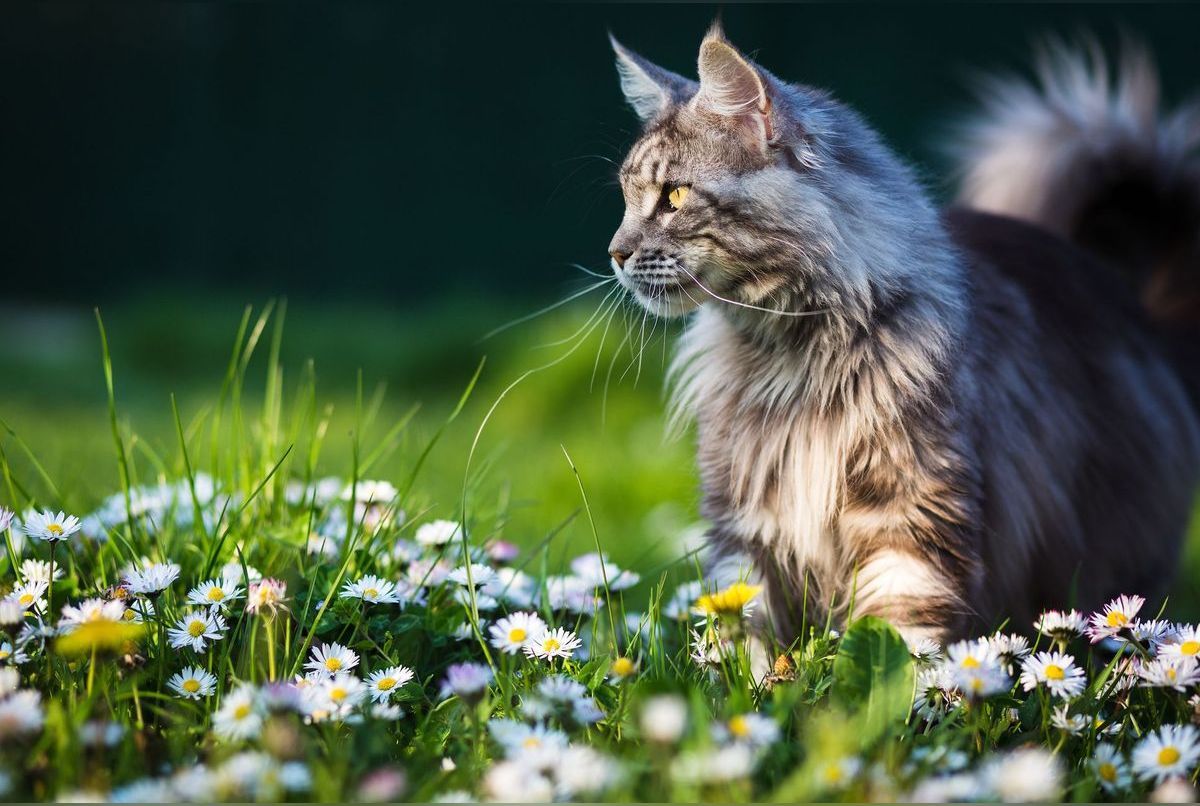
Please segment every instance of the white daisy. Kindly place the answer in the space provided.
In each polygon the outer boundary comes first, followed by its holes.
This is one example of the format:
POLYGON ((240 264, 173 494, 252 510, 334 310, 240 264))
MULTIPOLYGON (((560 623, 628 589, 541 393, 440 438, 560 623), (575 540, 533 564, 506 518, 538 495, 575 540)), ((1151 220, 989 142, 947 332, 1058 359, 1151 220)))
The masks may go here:
POLYGON ((1063 645, 1076 637, 1082 635, 1087 625, 1087 621, 1080 612, 1073 609, 1066 611, 1051 610, 1045 612, 1035 621, 1033 626, 1043 635, 1063 645))
POLYGON ((1067 699, 1077 697, 1087 685, 1084 670, 1077 666, 1072 656, 1057 652, 1040 652, 1023 662, 1020 681, 1025 691, 1031 691, 1039 685, 1044 685, 1051 694, 1067 699))
POLYGON ((985 789, 1004 802, 1045 802, 1058 800, 1061 793, 1064 771, 1061 759, 1047 750, 1033 747, 1023 747, 1002 755, 995 756, 983 766, 979 774, 985 789))
POLYGON ((1156 620, 1137 620, 1130 628, 1130 633, 1135 640, 1147 646, 1153 651, 1157 651, 1162 644, 1173 642, 1176 638, 1176 626, 1168 621, 1155 619, 1156 620))
POLYGON ((415 674, 413 670, 404 666, 396 666, 376 671, 368 676, 366 683, 371 697, 375 702, 380 703, 387 701, 402 687, 414 678, 415 674))
POLYGON ((366 575, 355 581, 344 585, 340 593, 340 597, 346 599, 357 599, 366 603, 377 604, 394 604, 399 603, 400 597, 397 592, 397 587, 396 583, 374 575, 366 575))
POLYGON ((719 741, 729 741, 743 743, 753 748, 765 747, 775 742, 780 737, 780 730, 775 720, 757 713, 737 714, 724 723, 717 723, 714 727, 715 738, 719 741))
POLYGON ((1110 793, 1118 792, 1128 788, 1132 781, 1128 763, 1118 749, 1107 743, 1101 743, 1096 746, 1094 753, 1088 764, 1104 791, 1110 793))
POLYGON ((951 667, 953 686, 969 699, 982 699, 1005 691, 1011 686, 1011 680, 993 659, 988 665, 976 666, 965 666, 951 667))
POLYGON ((402 719, 405 715, 404 709, 398 705, 393 704, 376 702, 371 706, 370 713, 373 718, 383 721, 388 721, 393 722, 402 719))
POLYGON ((332 643, 313 647, 311 659, 305 664, 305 668, 324 676, 330 676, 349 671, 359 664, 359 656, 354 651, 338 643, 332 643))
POLYGON ((357 705, 367 697, 367 687, 362 681, 350 673, 341 672, 319 682, 303 691, 303 701, 306 711, 314 721, 323 721, 328 719, 345 720, 357 705))
POLYGON ((907 640, 910 653, 917 664, 929 665, 942 661, 942 647, 937 641, 931 638, 923 638, 907 640))
POLYGON ((556 658, 570 658, 578 648, 582 646, 582 642, 574 632, 561 627, 546 631, 530 640, 523 648, 526 656, 549 660, 556 658))
POLYGON ((222 616, 209 610, 193 610, 183 615, 167 633, 172 647, 179 648, 189 646, 197 652, 203 652, 208 642, 221 640, 226 629, 226 623, 222 616))
POLYGON ((236 561, 232 561, 222 566, 220 573, 221 578, 228 584, 252 584, 263 579, 261 574, 255 567, 247 565, 243 568, 240 562, 236 561))
POLYGON ((1140 596, 1132 596, 1122 595, 1105 605, 1103 612, 1093 614, 1090 618, 1090 626, 1086 631, 1094 644, 1106 638, 1116 638, 1121 631, 1130 627, 1136 619, 1138 613, 1145 603, 1145 599, 1140 596))
POLYGON ((122 615, 123 620, 135 623, 145 623, 153 620, 156 611, 153 603, 146 599, 136 599, 129 602, 128 606, 122 615))
POLYGON ((125 585, 131 593, 156 596, 168 587, 179 577, 181 569, 179 565, 172 563, 156 563, 145 568, 132 570, 125 575, 125 585))
POLYGON ((467 662, 452 665, 447 668, 446 675, 440 690, 440 697, 444 699, 452 695, 469 702, 475 702, 479 700, 494 677, 491 668, 483 664, 467 662))
POLYGON ((862 761, 857 756, 847 756, 817 763, 814 768, 817 788, 822 791, 845 789, 854 782, 862 767, 862 761))
POLYGON ((222 577, 205 581, 190 590, 187 597, 189 602, 197 606, 227 609, 231 603, 243 597, 243 588, 234 580, 222 577))
MULTIPOLYGON (((29 660, 28 655, 20 645, 15 645, 11 642, 6 640, 0 643, 0 664, 5 664, 9 666, 21 666, 29 660)), ((9 671, 0 668, 0 672, 9 671)))
MULTIPOLYGON (((24 559, 21 564, 20 576, 28 583, 44 582, 48 584, 51 582, 51 562, 35 559, 24 559)), ((62 564, 53 564, 53 581, 62 578, 64 572, 62 564)))
POLYGON ((54 542, 64 540, 80 530, 81 524, 78 518, 60 511, 56 513, 50 509, 42 512, 33 511, 27 514, 21 528, 28 536, 50 542, 54 542))
POLYGON ((261 732, 264 719, 264 707, 255 688, 247 684, 243 684, 226 696, 220 707, 213 715, 213 731, 220 738, 230 741, 236 741, 254 738, 261 732))
POLYGON ((1013 674, 1015 665, 1030 654, 1031 650, 1028 640, 1024 636, 1013 634, 1005 634, 997 633, 987 639, 992 649, 995 653, 1002 667, 1009 675, 1013 674))
POLYGON ((1200 682, 1200 664, 1195 657, 1183 655, 1175 656, 1164 654, 1157 658, 1137 665, 1137 674, 1141 685, 1150 687, 1169 688, 1182 692, 1200 682))
POLYGON ((83 623, 102 621, 122 621, 126 607, 124 603, 119 600, 105 600, 97 598, 86 599, 77 606, 67 605, 62 608, 60 621, 58 627, 60 632, 70 632, 83 623))
POLYGON ((1191 725, 1166 724, 1143 738, 1135 747, 1132 754, 1132 769, 1139 778, 1159 783, 1176 776, 1186 777, 1191 775, 1200 759, 1200 733, 1191 725))
POLYGON ((44 613, 47 606, 47 602, 44 596, 49 587, 49 582, 40 580, 27 582, 14 587, 8 598, 22 608, 26 612, 34 610, 44 613))
POLYGON ((462 586, 472 585, 478 587, 486 585, 495 578, 497 572, 489 566, 478 563, 470 563, 469 568, 470 579, 468 582, 468 566, 458 567, 449 573, 448 579, 462 586))
POLYGON ((501 719, 492 719, 488 725, 489 731, 503 750, 506 758, 524 761, 536 768, 542 768, 555 761, 568 744, 568 737, 561 731, 541 724, 529 725, 515 720, 501 719))
POLYGON ((636 585, 640 578, 636 573, 623 570, 604 555, 595 552, 579 556, 571 562, 571 569, 575 575, 593 588, 602 588, 606 586, 611 591, 620 591, 636 585))
POLYGON ((499 620, 489 628, 492 646, 507 654, 514 654, 522 650, 528 641, 537 637, 546 631, 547 625, 536 613, 528 612, 516 612, 499 620))
POLYGON ((673 744, 682 737, 687 725, 688 707, 684 699, 676 695, 658 695, 648 698, 642 706, 639 722, 642 734, 646 739, 662 744, 673 744))
POLYGON ((446 545, 452 541, 461 539, 461 525, 453 521, 445 520, 436 520, 422 525, 416 530, 415 539, 420 545, 438 547, 446 545))
POLYGON ((916 691, 913 707, 918 716, 930 721, 934 721, 944 716, 961 702, 962 696, 954 682, 955 668, 944 663, 918 670, 916 678, 916 691))
POLYGON ((946 649, 948 664, 957 669, 971 670, 990 667, 998 665, 998 656, 992 644, 984 638, 960 641, 949 645, 946 649))
POLYGON ((168 686, 183 698, 197 700, 210 696, 215 692, 217 681, 216 677, 202 668, 193 666, 185 668, 171 677, 168 681, 168 686))
POLYGON ((1200 660, 1200 631, 1194 625, 1181 625, 1175 629, 1171 640, 1162 643, 1159 649, 1159 654, 1168 657, 1187 657, 1200 660))
POLYGON ((621 768, 613 759, 586 745, 570 745, 562 754, 555 768, 555 781, 557 794, 568 800, 579 796, 588 796, 603 792, 618 783, 621 777, 621 768))
POLYGON ((1069 703, 1064 703, 1053 709, 1050 722, 1052 726, 1072 736, 1080 735, 1092 724, 1094 720, 1083 714, 1069 714, 1069 703))
POLYGON ((512 761, 504 761, 491 765, 483 779, 482 786, 491 801, 505 803, 524 803, 551 802, 554 797, 554 788, 549 779, 535 769, 531 769, 528 764, 512 761))

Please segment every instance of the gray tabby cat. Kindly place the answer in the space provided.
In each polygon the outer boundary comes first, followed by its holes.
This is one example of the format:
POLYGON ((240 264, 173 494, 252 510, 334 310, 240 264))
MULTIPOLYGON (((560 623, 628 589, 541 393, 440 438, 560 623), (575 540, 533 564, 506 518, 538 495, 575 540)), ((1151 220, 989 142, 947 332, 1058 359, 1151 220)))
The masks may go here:
POLYGON ((1155 73, 1143 54, 1128 53, 1114 88, 1100 61, 1051 50, 1040 65, 1041 89, 1010 80, 989 87, 988 114, 967 131, 963 207, 940 214, 909 170, 854 111, 817 89, 785 83, 737 52, 716 28, 701 43, 698 83, 659 68, 614 42, 622 89, 645 127, 619 171, 627 212, 609 248, 615 275, 643 307, 660 316, 691 316, 674 367, 676 413, 696 418, 703 504, 716 571, 731 558, 750 557, 777 634, 786 641, 797 633, 806 589, 810 616, 823 606, 886 617, 910 637, 952 638, 1007 616, 1024 625, 1043 607, 1073 605, 1092 609, 1119 592, 1160 594, 1170 580, 1200 474, 1200 167, 1193 152, 1200 139, 1200 108, 1190 107, 1160 120, 1155 73))

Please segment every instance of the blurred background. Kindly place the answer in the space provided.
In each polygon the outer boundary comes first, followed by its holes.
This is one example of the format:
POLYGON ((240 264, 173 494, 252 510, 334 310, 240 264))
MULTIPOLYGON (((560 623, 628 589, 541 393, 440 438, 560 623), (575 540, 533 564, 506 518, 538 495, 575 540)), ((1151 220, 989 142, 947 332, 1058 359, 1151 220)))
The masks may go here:
MULTIPOLYGON (((719 13, 732 40, 782 77, 826 87, 861 110, 896 148, 919 166, 935 194, 948 199, 952 185, 938 147, 955 120, 971 109, 970 78, 977 70, 1025 70, 1036 37, 1093 31, 1111 45, 1127 32, 1148 41, 1158 57, 1169 102, 1200 88, 1200 9, 1180 5, 752 6, 494 5, 480 9, 382 4, 6 3, 0 9, 1 193, 0 443, 15 474, 35 489, 42 482, 21 445, 27 445, 71 506, 82 512, 117 486, 93 306, 101 308, 111 341, 121 427, 134 434, 146 478, 177 456, 169 394, 176 393, 184 419, 201 417, 217 394, 245 305, 287 304, 280 356, 288 386, 311 360, 333 423, 321 470, 346 475, 357 378, 382 401, 376 421, 381 434, 417 401, 422 405, 408 432, 374 473, 395 480, 409 468, 449 413, 484 355, 488 360, 467 407, 435 448, 419 483, 422 513, 456 516, 468 448, 493 401, 528 369, 559 362, 523 381, 502 400, 481 438, 471 485, 505 512, 505 536, 527 544, 539 540, 580 506, 579 489, 562 450, 569 451, 586 486, 603 545, 621 562, 645 567, 680 554, 696 530, 696 494, 690 440, 663 440, 662 379, 672 329, 620 308, 608 327, 587 330, 606 288, 486 340, 488 331, 583 289, 594 280, 578 268, 607 272, 605 249, 622 209, 613 174, 637 127, 618 90, 606 32, 665 66, 692 75, 698 40, 719 13)), ((1200 603, 1199 573, 1184 573, 1176 598, 1194 611, 1200 603)), ((558 538, 565 549, 592 546, 592 534, 577 521, 558 538)), ((1200 569, 1194 540, 1187 568, 1200 569)))

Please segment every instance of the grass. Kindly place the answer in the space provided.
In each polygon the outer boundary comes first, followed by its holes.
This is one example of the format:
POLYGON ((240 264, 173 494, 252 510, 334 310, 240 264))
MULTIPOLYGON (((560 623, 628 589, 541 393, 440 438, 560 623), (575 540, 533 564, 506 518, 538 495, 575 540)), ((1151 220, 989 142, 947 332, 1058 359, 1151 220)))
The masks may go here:
MULTIPOLYGON (((0 498, 33 533, 7 528, 0 575, 29 605, 0 607, 8 669, 0 669, 0 789, 8 800, 77 795, 135 800, 427 799, 468 795, 510 801, 548 798, 638 800, 1145 799, 1161 781, 1195 780, 1200 739, 1183 728, 1196 718, 1192 635, 1182 626, 1110 630, 1124 651, 1116 657, 1075 634, 1005 638, 916 653, 883 621, 855 619, 844 633, 811 623, 792 646, 764 645, 750 636, 744 614, 759 603, 753 585, 713 591, 688 552, 696 530, 691 446, 662 440, 662 354, 635 351, 593 338, 572 352, 570 336, 597 324, 587 306, 557 312, 480 344, 476 336, 504 317, 484 306, 462 305, 399 318, 386 309, 260 309, 231 316, 224 305, 194 302, 168 311, 138 304, 106 313, 101 324, 80 312, 13 314, 0 319, 0 376, 10 380, 0 400, 0 498), (31 510, 72 513, 87 518, 68 540, 40 540, 31 510), (214 581, 227 597, 210 608, 205 581, 214 581), (209 638, 188 631, 200 614, 209 638)), ((1190 618, 1196 595, 1184 584, 1169 604, 1170 618, 1190 618)), ((1129 625, 1155 614, 1152 602, 1129 625)))

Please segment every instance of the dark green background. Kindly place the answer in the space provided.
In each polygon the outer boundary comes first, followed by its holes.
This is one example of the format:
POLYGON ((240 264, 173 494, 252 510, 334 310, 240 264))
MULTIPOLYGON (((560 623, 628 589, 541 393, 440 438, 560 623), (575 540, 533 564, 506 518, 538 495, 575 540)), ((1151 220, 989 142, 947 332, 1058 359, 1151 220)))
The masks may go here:
POLYGON ((923 165, 932 185, 945 192, 936 144, 953 118, 971 107, 965 82, 974 68, 1022 68, 1036 35, 1094 30, 1111 41, 1122 28, 1149 40, 1162 63, 1169 97, 1176 98, 1200 83, 1197 9, 1181 6, 768 6, 522 5, 404 8, 397 4, 284 4, 6 3, 0 13, 0 182, 0 261, 8 300, 99 302, 171 288, 249 298, 281 293, 296 299, 360 298, 401 306, 434 293, 549 297, 562 293, 573 261, 604 269, 604 249, 620 211, 611 175, 635 128, 617 89, 605 31, 667 66, 690 73, 700 36, 719 12, 733 41, 785 78, 826 86, 861 109, 900 150, 923 165))

